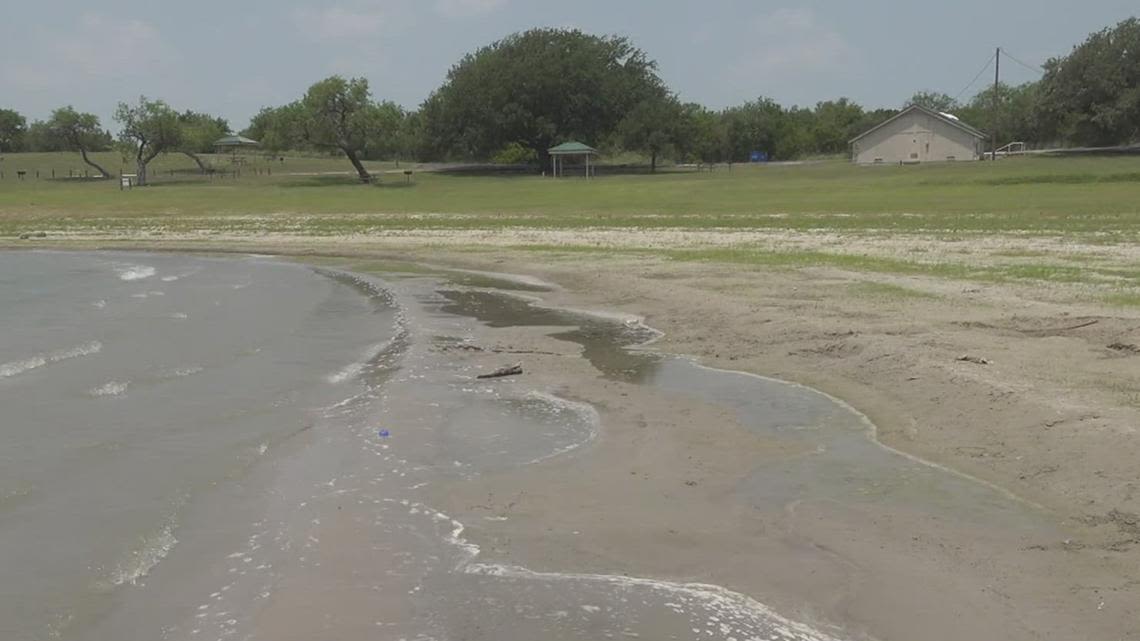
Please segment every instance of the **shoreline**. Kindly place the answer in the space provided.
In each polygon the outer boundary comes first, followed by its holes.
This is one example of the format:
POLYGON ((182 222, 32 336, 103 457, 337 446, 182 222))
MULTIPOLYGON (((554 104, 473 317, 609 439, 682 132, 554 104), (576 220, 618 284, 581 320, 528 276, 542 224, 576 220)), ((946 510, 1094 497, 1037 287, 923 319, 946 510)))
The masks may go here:
MULTIPOLYGON (((664 334, 654 342, 665 354, 689 354, 698 366, 722 372, 735 372, 810 390, 854 411, 871 431, 869 438, 883 448, 922 463, 983 484, 1034 506, 1039 502, 1067 518, 1066 528, 1076 529, 1078 545, 1050 544, 1047 549, 1033 551, 1036 555, 1049 558, 1041 561, 1042 568, 1073 563, 1082 571, 1071 578, 1057 577, 1054 584, 1032 594, 1024 594, 1021 601, 1008 606, 1016 609, 1046 602, 1054 603, 1052 607, 1063 608, 1051 593, 1061 594, 1073 589, 1064 585, 1069 580, 1078 583, 1094 581, 1105 587, 1097 596, 1101 606, 1092 613, 1105 624, 1104 618, 1120 621, 1123 635, 1131 632, 1125 623, 1136 611, 1136 606, 1127 606, 1128 600, 1140 593, 1136 574, 1119 569, 1111 571, 1111 564, 1127 565, 1126 559, 1135 557, 1135 546, 1126 545, 1118 552, 1109 547, 1118 536, 1112 530, 1113 522, 1097 523, 1082 522, 1082 512, 1070 497, 1053 492, 1046 486, 1035 488, 1026 483, 1010 482, 1008 473, 985 465, 961 465, 971 460, 934 447, 939 442, 923 435, 923 427, 913 425, 915 408, 892 401, 891 386, 899 383, 886 379, 891 372, 874 371, 866 372, 871 381, 852 379, 851 370, 839 371, 826 366, 860 354, 843 347, 846 339, 857 339, 863 334, 871 312, 859 308, 864 318, 854 317, 855 334, 844 336, 824 337, 818 354, 808 353, 807 360, 797 366, 797 357, 792 353, 763 362, 753 353, 730 358, 722 354, 733 345, 755 353, 757 343, 749 343, 724 337, 710 339, 686 324, 700 317, 698 313, 680 310, 668 298, 675 295, 671 286, 653 290, 653 281, 645 278, 645 271, 652 270, 676 276, 659 282, 667 286, 673 281, 683 280, 690 289, 714 274, 722 279, 726 272, 722 266, 692 265, 670 266, 656 261, 631 263, 628 259, 609 260, 609 266, 635 267, 640 271, 633 277, 602 273, 597 268, 574 261, 559 260, 540 265, 541 254, 513 252, 511 268, 559 284, 559 289, 552 292, 537 292, 545 307, 552 309, 638 309, 646 323, 659 327, 664 334), (1113 616, 1102 614, 1106 603, 1113 616), (664 320, 665 328, 655 322, 655 317, 664 320), (856 404, 847 399, 861 399, 856 404)), ((309 259, 315 258, 312 252, 293 252, 294 247, 280 248, 254 245, 242 248, 200 248, 140 247, 139 251, 165 251, 213 254, 264 254, 309 259)), ((378 250, 349 252, 345 256, 330 251, 326 258, 350 263, 375 257, 385 260, 406 261, 420 265, 424 249, 409 248, 403 251, 382 248, 378 250)), ((430 262, 455 265, 459 268, 487 272, 488 268, 501 267, 493 257, 435 250, 430 262)), ((859 599, 849 595, 838 613, 853 608, 864 613, 853 618, 857 624, 873 631, 884 623, 878 619, 888 614, 881 605, 854 605, 859 599)), ((793 300, 800 299, 796 285, 804 286, 804 279, 782 275, 773 279, 770 274, 765 284, 775 286, 785 296, 793 300)), ((968 376, 973 370, 952 371, 947 383, 932 382, 939 394, 953 395, 953 389, 963 381, 977 384, 968 376)), ((499 541, 502 530, 518 535, 518 530, 495 523, 470 523, 473 532, 486 532, 492 543, 499 541)), ((730 314, 737 311, 731 307, 732 297, 718 295, 706 297, 705 304, 716 309, 727 309, 730 314)), ((916 627, 889 630, 878 639, 906 638, 903 634, 914 634, 916 627)), ((730 321, 734 336, 748 336, 751 331, 746 325, 730 321)), ((928 366, 917 373, 932 378, 942 368, 952 367, 939 364, 935 367, 928 366)), ((760 305, 764 311, 759 315, 776 316, 775 307, 752 300, 751 306, 760 305)), ((1118 444, 1123 451, 1116 455, 1126 461, 1131 444, 1118 444)), ((983 327, 967 328, 969 335, 974 336, 989 330, 983 327)), ((732 277, 735 285, 745 285, 746 274, 732 277)), ((962 445, 970 445, 971 433, 962 432, 962 445)), ((759 354, 769 357, 773 355, 761 342, 759 354)), ((1011 629, 1005 638, 1027 638, 1011 629)), ((1123 504, 1118 510, 1126 515, 1134 508, 1123 504)), ((1027 444, 1012 447, 1011 452, 1026 451, 1027 444)), ((968 404, 969 395, 958 395, 959 401, 968 404)), ((996 461, 1012 460, 1014 454, 1007 454, 996 461)), ((532 541, 535 551, 548 547, 532 541)), ((719 328, 709 324, 707 318, 704 325, 714 332, 719 328)), ((927 407, 934 412, 945 412, 943 407, 927 407)), ((114 250, 122 251, 128 249, 115 243, 114 250)), ((1033 628, 1041 629, 1036 625, 1029 625, 1021 634, 1033 628)), ((58 249, 78 249, 68 244, 58 249)), ((545 341, 540 337, 531 337, 526 340, 545 341)), ((529 292, 521 295, 527 298, 535 298, 529 292)), ((827 274, 830 279, 839 279, 835 274, 827 274)), ((758 316, 755 310, 749 312, 752 318, 758 316)), ((960 420, 975 422, 964 415, 960 420)), ((565 462, 557 461, 553 464, 560 467, 565 462)), ((1003 384, 1000 379, 990 385, 1003 384)), ((49 249, 41 245, 33 249, 49 249)), ((494 550, 494 545, 482 547, 494 550)), ((1012 556, 1023 557, 1023 552, 1012 556)), ((1029 589, 1022 585, 1018 590, 1029 589)), ((761 601, 770 602, 766 596, 761 601)))

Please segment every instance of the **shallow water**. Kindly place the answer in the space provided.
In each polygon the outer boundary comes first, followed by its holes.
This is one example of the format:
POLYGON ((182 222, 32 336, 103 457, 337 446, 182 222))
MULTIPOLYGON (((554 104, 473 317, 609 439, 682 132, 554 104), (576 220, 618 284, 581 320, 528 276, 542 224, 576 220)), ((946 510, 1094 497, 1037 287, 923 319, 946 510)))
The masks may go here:
POLYGON ((256 259, 222 260, 170 256, 0 252, 0 372, 0 439, 0 557, 5 567, 0 585, 0 638, 37 639, 91 622, 110 606, 120 588, 138 583, 174 548, 187 527, 181 514, 200 492, 242 475, 271 448, 312 424, 311 408, 339 400, 345 393, 327 377, 354 360, 370 344, 393 332, 394 308, 377 292, 366 292, 299 267, 256 259))
POLYGON ((618 638, 827 639, 827 635, 787 620, 747 597, 712 586, 593 574, 540 574, 521 567, 487 564, 464 536, 465 525, 421 501, 423 487, 550 460, 589 444, 603 427, 594 408, 531 389, 525 378, 486 384, 443 347, 469 340, 480 324, 550 326, 555 336, 579 344, 600 375, 731 408, 742 425, 772 437, 813 444, 813 454, 793 461, 765 462, 738 486, 739 499, 761 510, 778 510, 796 500, 867 503, 1029 529, 1040 526, 1036 514, 993 489, 878 447, 861 417, 813 390, 747 375, 702 368, 687 360, 629 348, 654 336, 652 330, 607 318, 535 307, 522 298, 441 283, 437 275, 378 279, 266 260, 88 253, 0 253, 0 405, 3 409, 0 521, 0 637, 7 639, 285 639, 340 638, 517 640, 618 638))

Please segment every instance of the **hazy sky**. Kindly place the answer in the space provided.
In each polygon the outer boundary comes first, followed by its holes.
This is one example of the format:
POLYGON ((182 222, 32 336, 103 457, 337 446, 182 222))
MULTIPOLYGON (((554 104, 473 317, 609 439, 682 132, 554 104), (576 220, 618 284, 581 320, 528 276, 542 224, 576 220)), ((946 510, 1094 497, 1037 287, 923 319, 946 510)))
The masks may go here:
MULTIPOLYGON (((38 119, 64 103, 99 114, 108 128, 115 103, 144 94, 165 99, 178 109, 190 108, 223 115, 239 130, 261 106, 282 104, 300 96, 309 84, 332 73, 367 76, 376 96, 414 108, 443 80, 448 68, 464 54, 513 32, 537 26, 576 27, 592 33, 626 35, 659 62, 661 76, 684 99, 719 108, 764 95, 791 106, 845 95, 868 106, 897 106, 917 90, 932 89, 956 95, 968 84, 999 44, 1030 65, 1068 51, 1088 34, 1139 12, 1135 0, 820 0, 801 2, 790 0, 333 0, 322 2, 299 0, 101 0, 20 0, 6 3, 0 17, 0 104, 38 119)), ((1004 78, 1015 83, 1035 78, 1031 72, 1013 63, 1003 63, 1004 78)))

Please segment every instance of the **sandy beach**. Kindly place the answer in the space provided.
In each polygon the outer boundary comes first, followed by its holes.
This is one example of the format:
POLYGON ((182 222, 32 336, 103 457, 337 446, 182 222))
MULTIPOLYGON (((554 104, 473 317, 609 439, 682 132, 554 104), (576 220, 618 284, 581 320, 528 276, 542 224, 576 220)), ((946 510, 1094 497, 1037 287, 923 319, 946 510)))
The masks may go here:
MULTIPOLYGON (((601 381, 573 358, 531 357, 532 370, 566 392, 601 408, 605 429, 598 447, 580 457, 442 491, 436 497, 460 513, 510 515, 508 521, 479 523, 474 532, 489 554, 550 572, 569 566, 715 583, 745 592, 796 619, 837 624, 849 633, 880 639, 1011 639, 1138 638, 1140 586, 1136 572, 1137 532, 1133 393, 1124 383, 1136 371, 1129 352, 1106 347, 1134 334, 1137 320, 1077 306, 1026 301, 996 287, 945 295, 946 283, 928 283, 940 298, 896 301, 833 294, 862 280, 844 273, 734 273, 730 268, 637 263, 526 265, 523 271, 566 284, 566 290, 542 296, 550 304, 618 310, 639 316, 666 334, 654 349, 697 356, 706 365, 770 375, 812 386, 843 399, 874 421, 882 444, 1001 488, 1057 524, 1057 538, 1019 537, 1016 532, 924 515, 829 503, 785 506, 784 514, 726 508, 737 483, 758 460, 798 455, 751 436, 716 408, 695 407, 630 386, 601 381)), ((488 342, 518 344, 510 330, 492 330, 488 342)), ((558 351, 558 344, 536 337, 529 349, 558 351)))
MULTIPOLYGON (((832 269, 760 270, 636 257, 588 257, 498 249, 461 251, 361 244, 320 249, 321 259, 292 245, 215 242, 213 249, 302 255, 301 259, 358 271, 449 268, 524 274, 558 286, 535 295, 540 306, 607 312, 638 320, 664 333, 649 350, 691 356, 705 366, 779 379, 823 391, 867 420, 867 436, 908 461, 994 494, 1025 523, 962 517, 949 502, 910 506, 875 500, 741 501, 742 487, 761 469, 795 470, 795 461, 809 454, 800 443, 755 433, 724 407, 605 375, 582 356, 583 346, 554 337, 558 330, 544 327, 481 327, 468 349, 450 355, 478 370, 523 360, 528 383, 597 408, 603 429, 592 446, 547 461, 426 489, 427 503, 465 523, 467 539, 480 548, 479 563, 531 572, 592 574, 718 585, 765 603, 781 615, 847 639, 1140 639, 1140 532, 1135 461, 1137 315, 1081 300, 1080 293, 1013 285, 846 272, 832 269)), ((305 629, 283 606, 271 626, 277 630, 305 629)), ((206 249, 172 243, 159 249, 206 249)), ((332 609, 355 607, 329 599, 332 609)))

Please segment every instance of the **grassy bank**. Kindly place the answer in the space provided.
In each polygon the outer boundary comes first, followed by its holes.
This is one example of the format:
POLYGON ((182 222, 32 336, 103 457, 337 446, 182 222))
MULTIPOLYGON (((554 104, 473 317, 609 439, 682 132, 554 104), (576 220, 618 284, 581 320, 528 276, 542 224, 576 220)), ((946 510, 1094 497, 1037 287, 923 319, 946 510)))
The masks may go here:
MULTIPOLYGON (((168 155, 155 162, 153 186, 122 192, 117 182, 59 178, 80 163, 74 154, 5 155, 0 191, 0 241, 13 242, 23 232, 46 231, 49 239, 115 242, 245 246, 288 243, 291 251, 311 249, 329 253, 349 241, 358 247, 493 247, 578 255, 591 261, 616 252, 758 269, 797 269, 816 266, 855 271, 979 281, 1024 281, 1096 287, 1098 298, 1133 306, 1140 295, 1140 158, 1018 158, 989 163, 862 167, 834 161, 814 164, 722 167, 712 172, 678 169, 653 175, 604 175, 595 180, 448 173, 417 166, 411 181, 390 162, 370 165, 382 178, 379 185, 359 185, 344 160, 324 157, 248 158, 237 177, 227 156, 207 159, 228 175, 201 175, 189 157, 168 155), (41 178, 14 179, 14 167, 37 167, 41 178)), ((116 170, 122 162, 118 154, 104 154, 97 159, 116 170)))
MULTIPOLYGON (((518 227, 574 229, 592 227, 879 230, 902 232, 963 232, 1074 233, 1132 237, 1140 230, 1140 158, 1023 158, 993 163, 967 163, 921 166, 855 167, 841 161, 799 166, 741 166, 709 172, 677 171, 655 175, 605 176, 593 181, 573 180, 555 181, 537 176, 491 177, 417 172, 410 185, 400 173, 387 173, 378 187, 355 184, 349 170, 346 162, 328 158, 288 158, 284 163, 257 158, 242 168, 242 177, 210 178, 197 174, 189 158, 170 155, 154 166, 154 186, 120 193, 117 182, 43 178, 53 165, 62 176, 68 166, 81 166, 73 154, 15 154, 4 158, 5 177, 0 183, 0 234, 12 235, 29 224, 60 230, 148 226, 245 228, 287 232, 303 230, 319 234, 360 233, 378 229, 461 229, 518 227), (39 167, 41 179, 14 180, 14 167, 39 167), (235 218, 258 216, 247 224, 235 218)), ((122 161, 116 153, 100 159, 117 168, 122 161)), ((393 170, 391 164, 376 165, 378 171, 393 170)), ((226 159, 213 160, 226 168, 226 159)))

